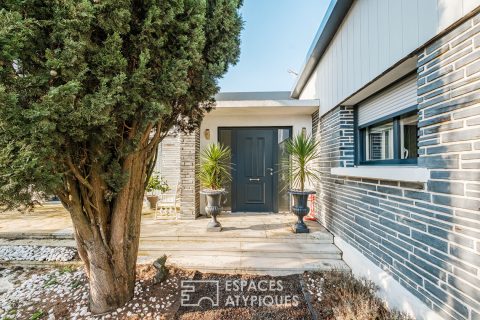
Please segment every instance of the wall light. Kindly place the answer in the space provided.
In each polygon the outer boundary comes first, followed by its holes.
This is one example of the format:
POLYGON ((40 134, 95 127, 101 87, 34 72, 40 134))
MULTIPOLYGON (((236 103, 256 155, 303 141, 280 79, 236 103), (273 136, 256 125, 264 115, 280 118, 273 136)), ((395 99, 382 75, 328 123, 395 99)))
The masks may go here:
POLYGON ((210 140, 210 131, 209 129, 205 129, 204 132, 204 136, 206 140, 210 140))
POLYGON ((307 134, 307 131, 306 127, 302 127, 302 134, 305 135, 307 134))

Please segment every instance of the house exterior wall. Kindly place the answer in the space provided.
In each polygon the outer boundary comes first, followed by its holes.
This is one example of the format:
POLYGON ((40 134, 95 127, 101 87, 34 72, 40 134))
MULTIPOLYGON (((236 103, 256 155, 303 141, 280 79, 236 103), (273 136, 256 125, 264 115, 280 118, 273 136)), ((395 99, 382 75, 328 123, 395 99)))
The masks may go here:
POLYGON ((430 177, 426 183, 417 183, 331 175, 331 168, 354 166, 353 142, 354 126, 353 121, 354 107, 337 106, 322 116, 320 112, 315 113, 312 120, 314 134, 321 142, 321 155, 318 163, 321 173, 321 181, 317 186, 317 219, 344 242, 362 254, 392 277, 412 294, 444 319, 480 319, 480 90, 480 14, 463 23, 432 44, 420 50, 418 61, 418 74, 417 91, 419 106, 419 166, 430 169, 430 177))
POLYGON ((169 186, 173 189, 180 181, 180 134, 171 133, 163 139, 159 146, 158 153, 157 161, 155 166, 154 173, 159 175, 166 179, 169 186))
POLYGON ((320 114, 324 114, 407 55, 411 53, 459 19, 480 5, 480 0, 356 0, 338 30, 303 90, 299 99, 319 99, 321 108, 320 114))
POLYGON ((167 180, 167 182, 171 189, 169 192, 174 192, 176 185, 180 187, 179 193, 180 219, 194 219, 200 214, 200 197, 199 193, 200 189, 199 182, 196 176, 199 164, 200 140, 198 130, 190 134, 184 133, 173 132, 166 136, 160 144, 158 152, 158 159, 155 168, 155 174, 158 174, 167 180))

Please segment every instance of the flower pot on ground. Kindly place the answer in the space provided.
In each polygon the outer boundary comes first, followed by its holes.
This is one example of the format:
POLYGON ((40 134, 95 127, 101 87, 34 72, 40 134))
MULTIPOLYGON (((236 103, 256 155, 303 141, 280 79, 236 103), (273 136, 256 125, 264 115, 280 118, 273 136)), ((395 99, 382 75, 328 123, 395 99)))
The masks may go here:
POLYGON ((159 197, 156 195, 148 195, 146 196, 148 203, 149 201, 149 205, 150 209, 155 209, 155 207, 158 201, 159 197))
POLYGON ((201 161, 199 173, 199 179, 201 184, 204 189, 200 192, 207 197, 207 204, 205 208, 206 213, 211 215, 212 220, 207 224, 207 231, 216 232, 221 231, 222 227, 216 218, 222 212, 222 197, 225 193, 224 184, 231 179, 230 168, 231 170, 230 162, 231 152, 229 148, 218 143, 214 143, 207 146, 201 153, 201 161))
POLYGON ((154 173, 149 179, 146 189, 147 195, 146 197, 150 205, 150 209, 155 209, 157 203, 159 198, 159 196, 155 194, 155 191, 159 191, 162 193, 166 192, 170 190, 170 188, 167 182, 163 177, 159 176, 154 173))
POLYGON ((302 133, 293 137, 287 144, 286 149, 289 156, 289 166, 288 164, 290 178, 291 188, 289 192, 293 198, 292 212, 297 216, 297 221, 292 227, 293 233, 308 233, 309 229, 302 219, 311 211, 308 205, 308 199, 309 195, 317 193, 313 190, 305 190, 306 184, 312 185, 319 180, 319 171, 314 167, 314 163, 318 156, 319 143, 311 135, 307 135, 302 133))

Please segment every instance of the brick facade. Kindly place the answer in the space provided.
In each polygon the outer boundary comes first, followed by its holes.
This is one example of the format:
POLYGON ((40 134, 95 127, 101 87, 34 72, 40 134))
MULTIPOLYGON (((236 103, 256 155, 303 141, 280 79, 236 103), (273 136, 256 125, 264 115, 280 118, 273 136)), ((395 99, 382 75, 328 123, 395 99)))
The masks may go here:
POLYGON ((198 130, 191 134, 180 133, 180 183, 181 187, 180 196, 180 219, 194 219, 200 214, 200 197, 199 193, 200 189, 200 185, 196 175, 198 171, 199 165, 200 141, 200 134, 198 130))
POLYGON ((329 173, 332 167, 352 166, 354 162, 353 139, 353 125, 354 108, 339 106, 319 118, 317 113, 313 116, 314 133, 321 142, 321 155, 318 161, 322 180, 317 187, 318 220, 335 234, 343 239, 384 270, 388 272, 401 284, 432 309, 446 319, 480 319, 480 90, 480 16, 476 16, 463 23, 420 52, 418 61, 419 141, 419 166, 430 168, 430 179, 426 184, 348 177, 334 176, 329 173))

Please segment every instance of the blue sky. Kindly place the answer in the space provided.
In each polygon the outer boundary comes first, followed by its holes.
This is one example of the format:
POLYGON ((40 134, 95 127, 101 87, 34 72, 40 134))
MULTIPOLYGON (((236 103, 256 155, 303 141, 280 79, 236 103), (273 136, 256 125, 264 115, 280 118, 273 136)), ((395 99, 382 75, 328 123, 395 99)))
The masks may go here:
POLYGON ((228 73, 219 82, 222 92, 257 91, 287 91, 291 89, 295 81, 294 76, 288 73, 288 69, 299 72, 315 34, 321 22, 330 0, 245 0, 241 10, 245 24, 242 33, 241 54, 239 63, 229 69, 228 73))

